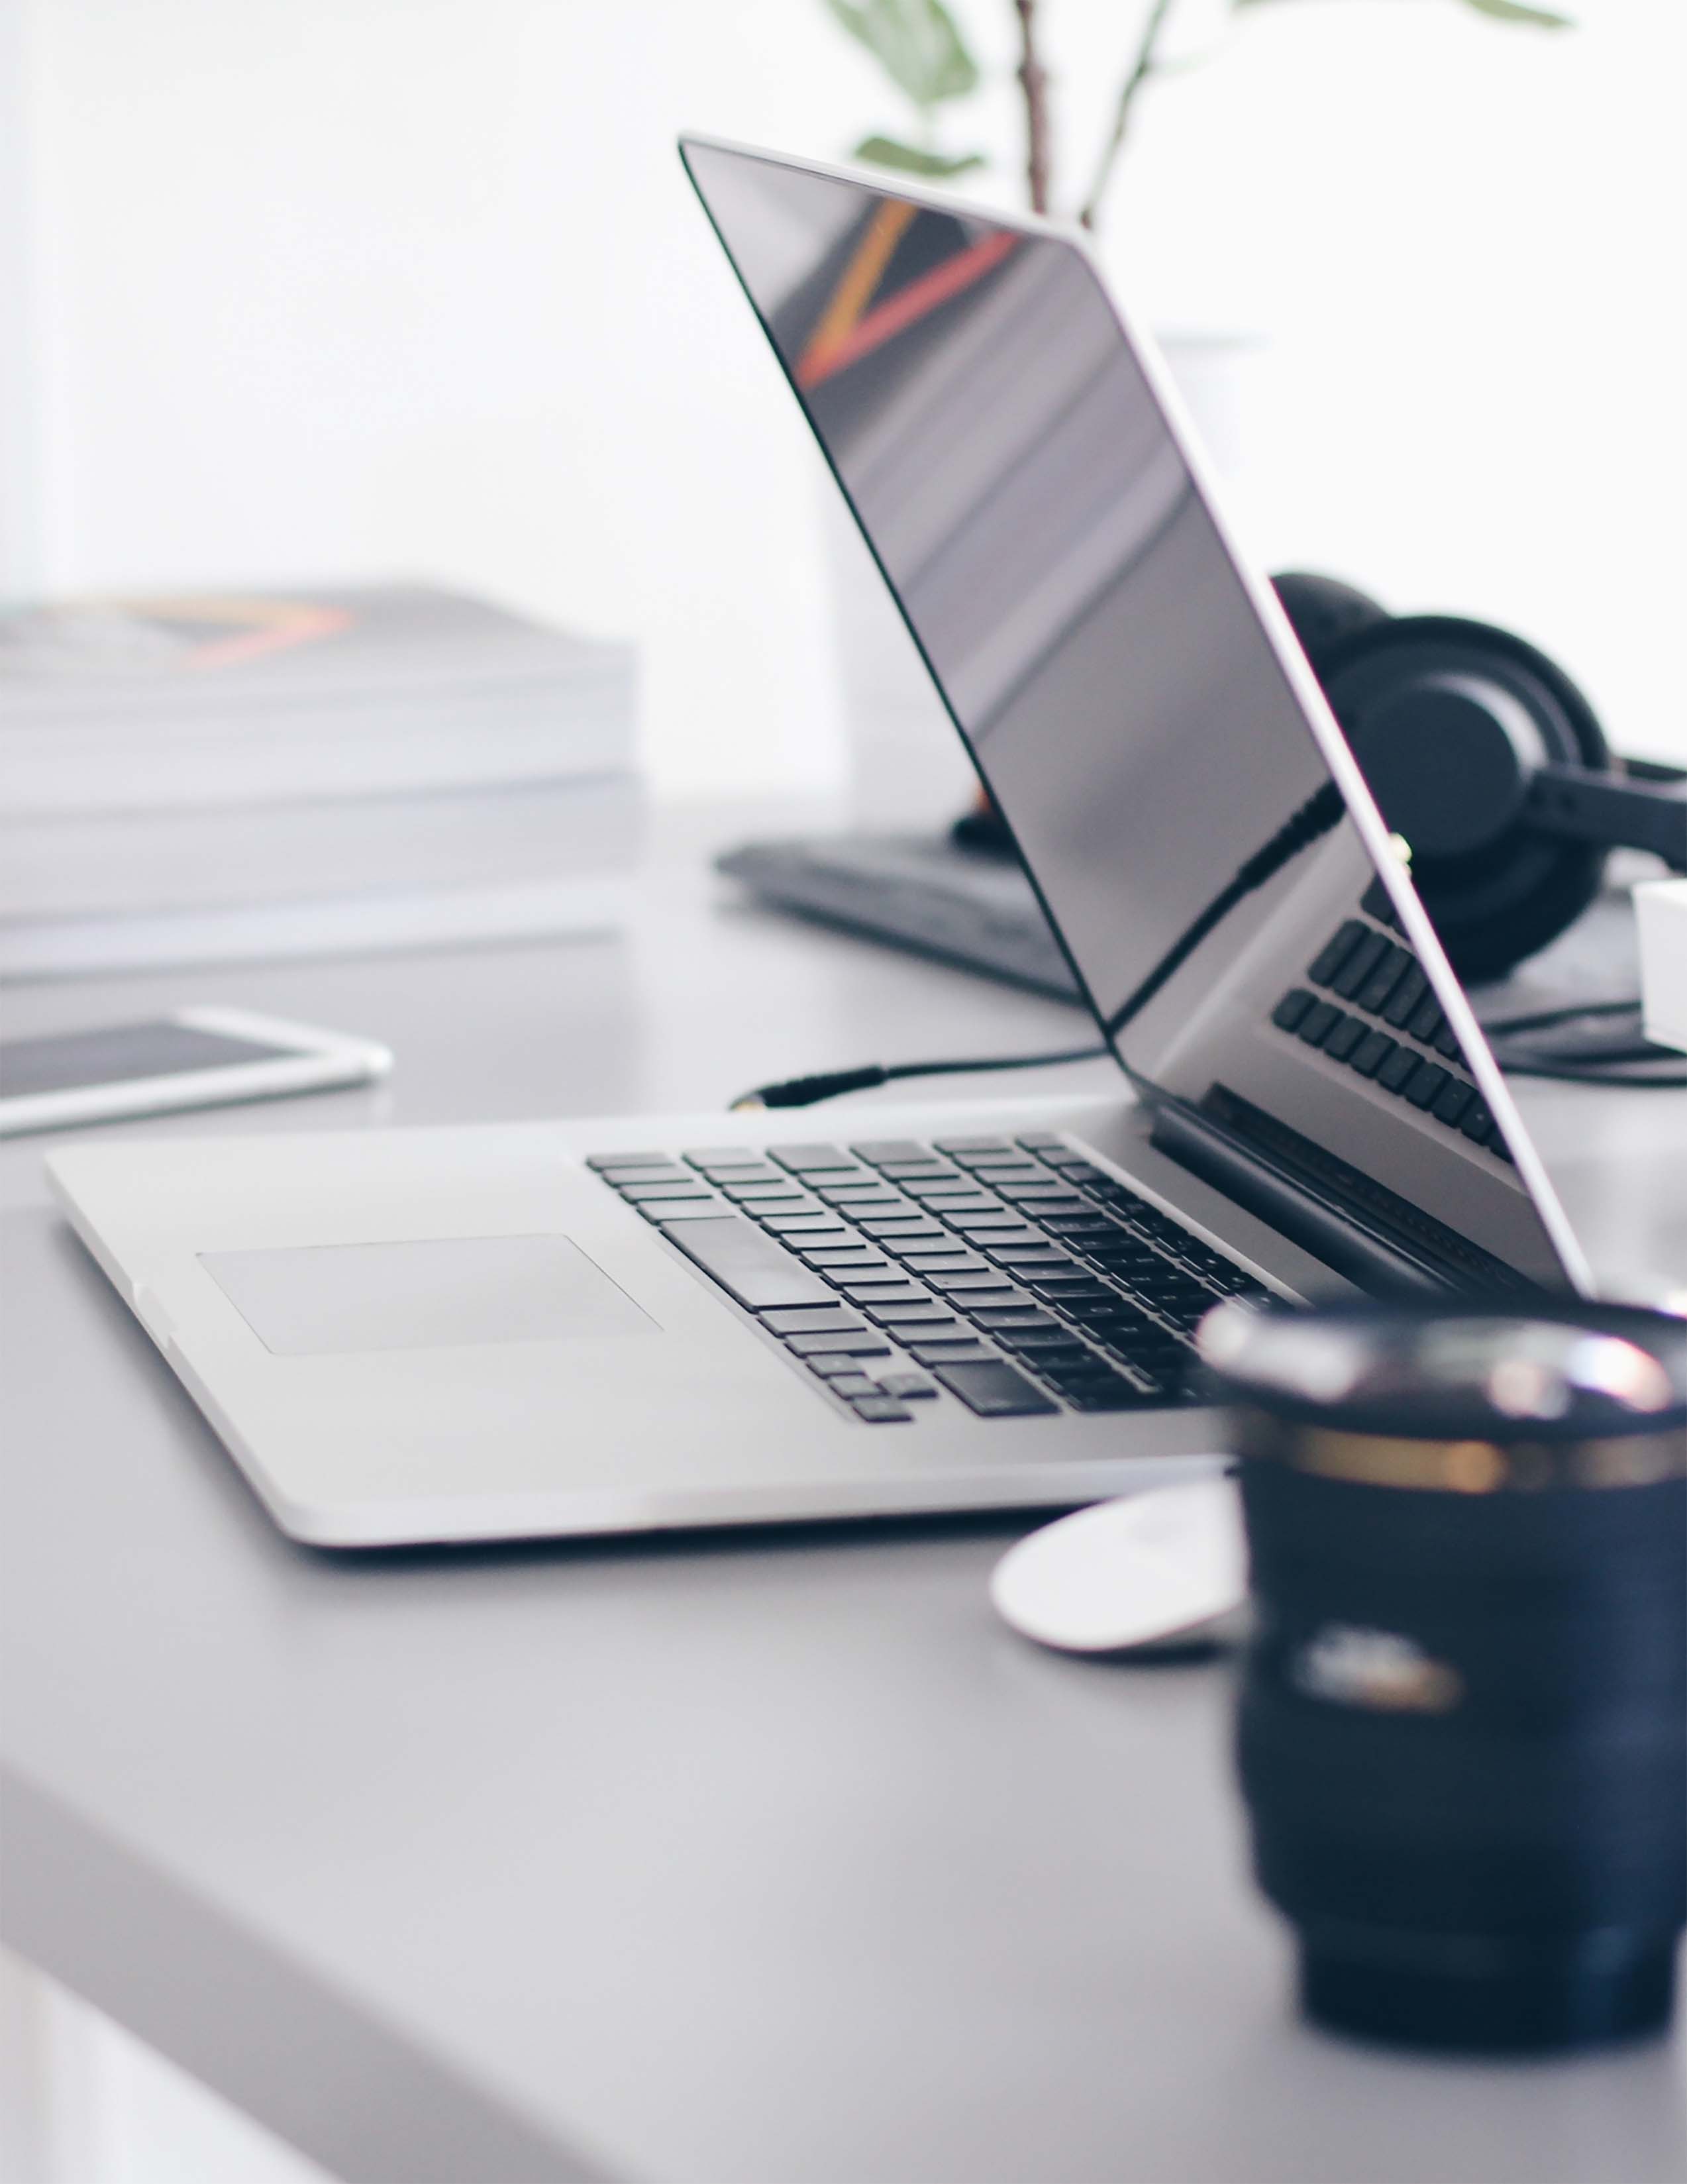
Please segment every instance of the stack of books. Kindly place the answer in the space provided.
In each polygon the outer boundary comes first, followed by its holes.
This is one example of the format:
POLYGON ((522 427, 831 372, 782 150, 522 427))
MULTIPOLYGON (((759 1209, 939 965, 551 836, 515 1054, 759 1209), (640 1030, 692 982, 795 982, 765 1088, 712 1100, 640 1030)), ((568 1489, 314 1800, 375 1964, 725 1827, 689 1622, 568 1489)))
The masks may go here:
POLYGON ((611 929, 626 915, 641 805, 634 764, 637 660, 632 648, 547 629, 472 598, 415 585, 37 605, 0 615, 0 978, 55 977, 137 967, 611 929))

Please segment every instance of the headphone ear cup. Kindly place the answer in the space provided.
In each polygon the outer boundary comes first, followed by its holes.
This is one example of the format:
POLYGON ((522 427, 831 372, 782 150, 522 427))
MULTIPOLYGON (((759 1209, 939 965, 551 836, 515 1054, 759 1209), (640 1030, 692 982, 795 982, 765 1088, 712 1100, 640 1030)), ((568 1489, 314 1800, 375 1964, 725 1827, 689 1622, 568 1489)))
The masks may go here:
MULTIPOLYGON (((1524 708, 1531 734, 1547 760, 1609 772, 1612 761, 1602 730, 1585 696, 1562 669, 1524 640, 1493 626, 1454 616, 1400 617, 1358 632, 1332 648, 1319 672, 1328 701, 1374 785, 1384 774, 1397 779, 1412 755, 1398 743, 1414 733, 1413 692, 1454 679, 1524 708)), ((1498 978, 1561 934, 1592 901, 1601 883, 1606 852, 1600 845, 1552 838, 1530 829, 1519 816, 1491 838, 1462 853, 1414 857, 1413 879, 1456 972, 1470 983, 1498 978)), ((1434 795, 1440 784, 1425 782, 1417 795, 1434 795)), ((1386 786, 1378 798, 1389 817, 1386 786)), ((1435 763, 1426 738, 1425 764, 1435 763)))
POLYGON ((1271 578, 1272 588, 1315 673, 1322 677, 1324 663, 1350 640, 1391 620, 1387 610, 1369 595, 1339 580, 1308 572, 1280 572, 1271 578))

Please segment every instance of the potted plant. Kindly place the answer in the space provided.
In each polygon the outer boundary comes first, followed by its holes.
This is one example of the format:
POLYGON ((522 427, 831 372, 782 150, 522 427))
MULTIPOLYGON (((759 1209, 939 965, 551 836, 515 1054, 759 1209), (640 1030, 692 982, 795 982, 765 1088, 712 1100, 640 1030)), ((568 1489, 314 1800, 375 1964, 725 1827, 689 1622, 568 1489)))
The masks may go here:
MULTIPOLYGON (((988 159, 979 149, 950 150, 941 143, 941 118, 949 108, 976 93, 985 79, 959 20, 944 0, 821 0, 840 27, 871 55, 911 109, 913 127, 899 134, 872 131, 852 148, 855 159, 932 179, 951 180, 987 166, 988 159)), ((1181 0, 1149 0, 1125 58, 1108 130, 1094 158, 1083 192, 1069 204, 1057 201, 1054 184, 1056 134, 1050 75, 1042 56, 1041 34, 1049 0, 995 0, 1011 8, 1016 22, 1018 57, 1014 72, 1024 114, 1024 195, 1030 209, 1042 214, 1065 212, 1087 227, 1096 227, 1144 92, 1161 77, 1188 66, 1189 55, 1169 58, 1170 36, 1184 9, 1181 0)), ((1456 3, 1501 24, 1545 30, 1568 28, 1572 19, 1534 0, 1456 0, 1456 3)), ((1228 0, 1230 16, 1283 3, 1283 0, 1228 0)))

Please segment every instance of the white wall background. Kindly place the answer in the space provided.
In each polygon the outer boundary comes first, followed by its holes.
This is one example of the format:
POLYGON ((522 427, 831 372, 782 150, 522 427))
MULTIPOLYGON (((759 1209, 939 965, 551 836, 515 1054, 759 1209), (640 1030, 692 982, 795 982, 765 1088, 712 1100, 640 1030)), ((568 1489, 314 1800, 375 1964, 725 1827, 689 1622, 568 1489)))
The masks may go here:
MULTIPOLYGON (((0 278, 7 286, 4 581, 23 590, 416 571, 473 584, 579 625, 641 637, 649 659, 647 756, 661 784, 688 791, 821 785, 841 769, 836 654, 820 539, 818 466, 679 175, 671 137, 683 122, 827 154, 901 115, 871 68, 805 0, 0 0, 0 278)), ((1155 87, 1113 207, 1107 247, 1128 291, 1155 324, 1256 329, 1271 337, 1242 388, 1250 451, 1238 493, 1265 556, 1350 573, 1402 607, 1445 606, 1510 620, 1565 656, 1633 748, 1687 752, 1673 632, 1681 572, 1680 86, 1687 73, 1687 10, 1676 0, 1567 0, 1583 27, 1562 36, 1498 28, 1448 0, 1288 0, 1245 10, 1214 60, 1155 87)), ((1044 0, 1064 123, 1088 156, 1140 0, 1044 0)), ((1011 197, 1017 116, 1005 87, 953 119, 1006 156, 985 192, 1011 197)), ((993 58, 1011 48, 1010 0, 951 0, 993 58)), ((1183 0, 1194 45, 1226 20, 1222 0, 1183 0)))

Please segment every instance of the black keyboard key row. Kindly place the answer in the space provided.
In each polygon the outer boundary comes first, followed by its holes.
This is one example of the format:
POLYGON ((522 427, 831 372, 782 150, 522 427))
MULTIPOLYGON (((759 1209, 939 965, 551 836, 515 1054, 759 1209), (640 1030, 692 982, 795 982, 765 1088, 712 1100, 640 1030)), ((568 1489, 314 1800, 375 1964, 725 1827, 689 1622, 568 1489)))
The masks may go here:
MULTIPOLYGON (((1307 968, 1308 986, 1294 988, 1275 1006, 1270 1020, 1277 1028, 1306 1043, 1504 1160, 1512 1158, 1501 1134, 1473 1084, 1463 1074, 1462 1049, 1422 969, 1410 951, 1359 918, 1347 920, 1307 968), (1366 1015, 1352 1014, 1323 996, 1335 994, 1366 1015), (1429 1048, 1456 1067, 1449 1070, 1420 1050, 1429 1048), (1390 1034, 1401 1031, 1416 1046, 1390 1034)), ((1367 895, 1361 907, 1397 931, 1399 928, 1379 883, 1367 895)))

